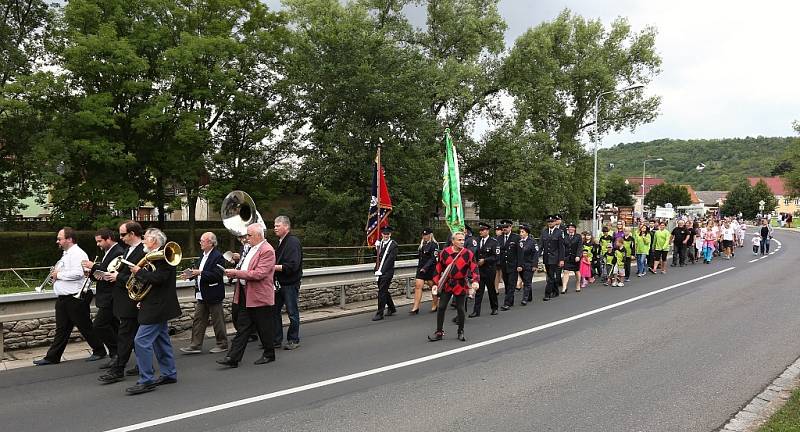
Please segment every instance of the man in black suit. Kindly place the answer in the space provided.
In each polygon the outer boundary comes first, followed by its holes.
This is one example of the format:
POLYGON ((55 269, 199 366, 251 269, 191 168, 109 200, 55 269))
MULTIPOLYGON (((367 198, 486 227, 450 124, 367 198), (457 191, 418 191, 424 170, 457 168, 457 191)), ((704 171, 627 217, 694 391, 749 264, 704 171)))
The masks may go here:
POLYGON ((534 272, 538 264, 538 248, 534 239, 530 237, 531 227, 526 224, 520 224, 520 237, 518 250, 517 269, 521 274, 523 286, 523 297, 521 303, 524 307, 529 302, 533 302, 532 285, 532 281, 534 272))
MULTIPOLYGON (((169 334, 168 321, 181 315, 181 310, 176 291, 176 269, 163 260, 152 261, 154 268, 134 266, 129 269, 138 282, 151 287, 147 295, 138 303, 139 311, 138 318, 139 326, 135 339, 135 352, 139 375, 137 384, 126 389, 127 393, 132 395, 153 391, 158 385, 177 383, 177 374, 171 341, 169 334), (157 380, 154 375, 153 356, 158 360, 160 376, 157 380)), ((143 240, 146 253, 155 252, 164 247, 167 241, 166 235, 158 229, 150 228, 145 233, 143 240)))
POLYGON ((564 264, 565 251, 562 232, 555 226, 555 217, 551 215, 547 219, 547 227, 542 230, 539 243, 539 248, 546 271, 547 275, 547 279, 545 291, 544 301, 548 301, 553 297, 557 296, 562 281, 558 278, 558 271, 564 264))
POLYGON ((299 348, 300 342, 299 328, 300 324, 299 309, 299 293, 302 276, 302 263, 303 259, 301 243, 298 238, 291 233, 291 220, 286 216, 281 215, 274 219, 274 232, 278 237, 279 243, 276 249, 276 262, 274 275, 276 292, 275 291, 274 322, 273 326, 275 335, 273 342, 274 348, 280 348, 283 341, 283 329, 281 311, 285 304, 289 322, 286 337, 287 343, 283 349, 292 350, 299 348))
POLYGON ((381 231, 382 239, 378 242, 377 249, 376 268, 375 275, 377 276, 378 294, 378 308, 376 314, 371 320, 376 321, 384 319, 384 309, 388 307, 387 316, 391 316, 396 313, 396 309, 389 291, 389 288, 394 275, 395 262, 397 255, 398 244, 390 238, 394 229, 390 226, 386 226, 381 231))
POLYGON ((519 235, 512 232, 512 222, 509 220, 504 220, 500 222, 503 226, 503 242, 500 246, 500 253, 502 257, 503 267, 503 278, 505 289, 505 295, 504 304, 500 309, 507 312, 513 305, 517 282, 519 274, 517 270, 518 264, 518 257, 519 235))
POLYGON ((479 288, 476 293, 473 312, 468 316, 472 318, 480 316, 483 296, 485 291, 488 291, 489 298, 491 309, 491 315, 496 315, 498 308, 498 297, 495 285, 496 267, 497 254, 499 250, 497 240, 489 236, 489 224, 482 222, 479 225, 479 233, 478 248, 476 256, 480 279, 479 282, 479 288))
MULTIPOLYGON (((122 381, 126 373, 125 368, 133 350, 135 336, 138 329, 138 312, 137 303, 131 300, 128 296, 126 285, 131 275, 129 266, 123 264, 119 267, 117 272, 106 273, 105 279, 113 284, 112 293, 112 300, 113 314, 120 321, 117 336, 117 358, 106 374, 100 376, 98 380, 107 384, 122 381)), ((143 229, 140 224, 134 221, 127 221, 119 226, 119 239, 128 246, 123 256, 126 261, 136 264, 145 254, 142 242, 143 229)), ((139 373, 134 369, 128 371, 132 376, 139 373)))
POLYGON ((216 339, 216 346, 210 349, 210 353, 226 352, 228 348, 228 340, 223 307, 222 303, 225 296, 225 290, 223 279, 224 258, 216 248, 218 242, 216 235, 212 232, 204 232, 199 240, 202 256, 198 269, 187 269, 180 277, 195 281, 195 294, 196 302, 192 325, 192 337, 190 346, 181 348, 181 352, 188 354, 196 354, 201 353, 206 330, 210 315, 216 339))
POLYGON ((97 310, 93 323, 95 333, 109 351, 110 360, 105 364, 100 369, 110 368, 116 360, 117 354, 117 335, 119 323, 113 312, 113 290, 114 284, 103 277, 108 266, 111 261, 124 253, 123 247, 117 243, 115 233, 107 228, 101 228, 96 232, 95 237, 96 244, 104 254, 103 258, 98 264, 87 260, 83 262, 83 267, 89 269, 89 276, 95 283, 95 304, 97 310))

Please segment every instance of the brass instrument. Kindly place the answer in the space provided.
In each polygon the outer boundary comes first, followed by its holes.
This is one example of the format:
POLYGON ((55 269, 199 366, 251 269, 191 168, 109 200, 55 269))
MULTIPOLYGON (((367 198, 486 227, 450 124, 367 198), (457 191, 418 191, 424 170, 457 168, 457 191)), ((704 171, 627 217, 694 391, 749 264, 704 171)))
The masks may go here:
MULTIPOLYGON (((152 262, 160 260, 165 260, 171 266, 175 267, 181 262, 182 254, 182 249, 177 243, 170 241, 160 250, 151 252, 145 255, 136 265, 141 268, 147 267, 152 271, 155 267, 152 262)), ((141 301, 149 292, 153 285, 142 282, 135 278, 132 273, 126 284, 126 288, 128 292, 128 297, 134 301, 141 301)), ((133 265, 122 259, 118 265, 124 264, 133 265)))
MULTIPOLYGON (((88 290, 89 291, 93 281, 92 282, 91 277, 87 276, 81 288, 78 293, 73 296, 77 299, 84 299, 85 296, 88 290)), ((96 255, 93 261, 93 265, 98 263, 99 255, 96 255)))
POLYGON ((263 219, 257 210, 254 202, 250 195, 245 192, 236 190, 229 193, 225 198, 222 203, 220 214, 222 218, 224 226, 236 237, 241 237, 247 235, 247 226, 256 223, 261 223, 263 226, 263 219))
POLYGON ((36 292, 43 292, 44 288, 52 284, 53 280, 52 273, 56 266, 54 265, 49 268, 47 275, 43 282, 39 285, 38 285, 34 288, 36 292))

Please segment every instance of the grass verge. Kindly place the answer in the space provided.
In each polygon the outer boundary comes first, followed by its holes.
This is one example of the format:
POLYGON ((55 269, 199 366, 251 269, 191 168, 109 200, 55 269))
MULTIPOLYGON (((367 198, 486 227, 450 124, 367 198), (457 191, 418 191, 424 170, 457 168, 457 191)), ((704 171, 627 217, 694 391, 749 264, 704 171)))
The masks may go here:
POLYGON ((758 429, 758 432, 800 432, 800 389, 796 389, 793 393, 791 397, 784 406, 769 419, 768 422, 758 429))

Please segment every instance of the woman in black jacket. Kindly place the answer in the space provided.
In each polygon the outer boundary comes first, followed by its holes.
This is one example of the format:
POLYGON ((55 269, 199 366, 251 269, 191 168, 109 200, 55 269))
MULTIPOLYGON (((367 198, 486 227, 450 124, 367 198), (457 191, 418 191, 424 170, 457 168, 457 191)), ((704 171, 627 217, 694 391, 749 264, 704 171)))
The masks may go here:
POLYGON ((576 225, 571 223, 567 225, 567 232, 563 240, 565 251, 564 265, 562 275, 562 283, 561 294, 565 294, 567 290, 570 277, 570 274, 574 274, 576 278, 576 292, 580 292, 580 276, 579 271, 580 259, 583 248, 583 240, 580 234, 576 234, 576 225))
MULTIPOLYGON (((438 244, 433 236, 431 228, 426 228, 422 230, 422 236, 418 250, 418 261, 415 282, 414 302, 409 314, 418 314, 422 298, 422 293, 424 285, 432 286, 432 281, 438 256, 438 244)), ((438 305, 438 296, 434 296, 432 303, 432 310, 435 311, 438 305)))

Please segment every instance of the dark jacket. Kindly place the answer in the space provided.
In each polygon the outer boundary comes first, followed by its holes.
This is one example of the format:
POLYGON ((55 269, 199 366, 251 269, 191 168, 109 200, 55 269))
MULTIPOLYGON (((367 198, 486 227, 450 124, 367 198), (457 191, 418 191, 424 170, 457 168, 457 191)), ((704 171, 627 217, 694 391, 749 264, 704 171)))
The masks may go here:
POLYGON ((495 267, 498 258, 499 246, 497 240, 492 237, 487 237, 482 248, 480 246, 481 238, 478 239, 479 248, 477 254, 476 260, 479 263, 482 258, 484 260, 484 264, 478 267, 480 273, 489 273, 493 274, 497 271, 495 267))
POLYGON ((136 279, 143 282, 151 285, 151 289, 141 302, 141 306, 138 316, 138 322, 141 324, 157 324, 166 322, 171 319, 181 315, 181 309, 178 301, 176 289, 176 272, 175 267, 171 266, 163 260, 153 261, 156 270, 151 271, 147 268, 143 268, 135 275, 136 279))
POLYGON ((557 264, 565 259, 565 250, 562 232, 556 227, 551 235, 549 232, 549 228, 544 228, 541 233, 539 244, 543 263, 547 265, 552 265, 557 264))
POLYGON ((381 245, 379 248, 376 264, 376 271, 380 271, 381 273, 380 277, 387 278, 385 277, 393 278, 395 267, 395 262, 398 250, 398 245, 396 241, 390 239, 388 242, 381 241, 381 245))
POLYGON ((538 261, 538 248, 535 239, 529 235, 524 241, 520 238, 518 241, 518 250, 517 267, 522 267, 524 271, 531 271, 537 267, 538 261))
POLYGON ((514 233, 509 234, 507 243, 501 247, 501 254, 503 257, 503 270, 508 273, 512 272, 516 272, 516 268, 519 266, 518 262, 518 251, 520 236, 514 233))
MULTIPOLYGON (((130 269, 127 265, 123 264, 119 269, 116 281, 113 290, 113 313, 116 318, 136 318, 139 311, 136 306, 136 302, 129 299, 126 285, 131 275, 130 269)), ((131 253, 127 261, 137 264, 144 256, 144 246, 140 243, 131 253)))
POLYGON ((432 280, 438 256, 438 245, 435 241, 430 241, 418 249, 418 261, 417 270, 418 274, 425 275, 427 280, 432 280))
POLYGON ((284 238, 279 244, 275 251, 276 257, 276 265, 282 265, 282 271, 275 271, 274 276, 281 286, 292 286, 300 284, 302 277, 302 265, 303 257, 301 243, 297 237, 289 233, 284 238))
POLYGON ((103 280, 97 280, 94 276, 94 271, 107 271, 108 264, 115 258, 123 254, 125 249, 117 243, 109 250, 102 262, 93 265, 90 271, 90 278, 96 283, 95 304, 98 307, 104 307, 108 308, 112 307, 113 301, 113 293, 114 283, 103 280))
MULTIPOLYGON (((216 249, 212 249, 209 253, 208 257, 201 272, 200 279, 200 287, 195 282, 195 292, 201 292, 202 302, 208 304, 218 304, 222 302, 225 296, 225 289, 223 281, 224 272, 218 265, 224 266, 224 259, 221 252, 216 249)), ((196 280, 196 278, 191 279, 196 280)))
POLYGON ((580 262, 575 260, 576 256, 578 259, 581 255, 583 244, 583 240, 579 234, 575 234, 572 236, 568 235, 565 235, 563 240, 564 246, 564 256, 565 264, 571 264, 572 267, 578 267, 580 262))

